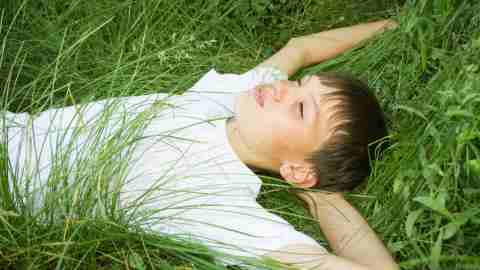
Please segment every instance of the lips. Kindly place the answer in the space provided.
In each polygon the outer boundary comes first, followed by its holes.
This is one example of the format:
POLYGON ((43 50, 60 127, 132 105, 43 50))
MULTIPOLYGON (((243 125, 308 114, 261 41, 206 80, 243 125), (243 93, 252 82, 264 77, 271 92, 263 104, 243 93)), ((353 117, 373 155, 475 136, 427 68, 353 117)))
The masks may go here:
POLYGON ((255 98, 256 103, 261 107, 263 107, 264 103, 264 97, 262 91, 257 87, 254 88, 250 90, 251 95, 255 98))

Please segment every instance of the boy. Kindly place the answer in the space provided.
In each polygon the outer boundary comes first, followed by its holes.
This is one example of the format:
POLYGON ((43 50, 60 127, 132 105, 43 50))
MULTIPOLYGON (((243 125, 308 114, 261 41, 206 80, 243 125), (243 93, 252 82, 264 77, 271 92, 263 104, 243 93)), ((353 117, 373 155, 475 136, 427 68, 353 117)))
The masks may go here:
MULTIPOLYGON (((39 191, 28 194, 43 194, 47 187, 54 185, 50 179, 51 168, 61 153, 66 153, 73 169, 76 160, 86 153, 91 156, 115 136, 123 136, 124 120, 129 118, 133 126, 137 117, 148 117, 148 124, 140 128, 141 133, 131 140, 138 141, 130 157, 128 173, 122 182, 112 178, 107 183, 99 182, 98 186, 106 185, 108 191, 120 191, 120 204, 132 218, 149 217, 141 224, 146 228, 162 233, 180 235, 202 242, 212 248, 236 256, 266 256, 300 268, 337 269, 395 269, 396 265, 383 245, 361 217, 339 194, 302 193, 298 195, 307 202, 337 255, 331 255, 313 239, 297 231, 282 219, 259 206, 255 200, 260 188, 260 181, 251 170, 263 170, 278 173, 286 181, 301 188, 322 187, 335 191, 347 190, 356 186, 369 173, 367 145, 385 136, 386 131, 378 104, 359 81, 332 75, 308 76, 297 82, 286 80, 299 69, 331 58, 389 27, 394 26, 392 21, 380 21, 327 31, 293 39, 281 50, 254 69, 241 75, 217 73, 214 69, 202 77, 194 86, 181 96, 170 96, 163 94, 110 99, 84 105, 80 108, 72 107, 48 110, 33 118, 25 114, 17 115, 6 113, 7 123, 17 122, 17 126, 7 125, 8 154, 18 179, 34 179, 29 189, 39 191), (108 120, 103 144, 89 144, 105 113, 113 104, 114 110, 108 120), (50 149, 38 149, 39 142, 48 142, 50 149), (159 99, 163 104, 157 112, 159 99)), ((106 201, 101 192, 93 192, 99 201, 106 201)), ((82 186, 71 183, 69 188, 76 188, 82 194, 82 186)), ((92 186, 88 182, 102 180, 86 179, 85 186, 92 186)), ((37 205, 41 205, 44 199, 40 196, 37 205)))

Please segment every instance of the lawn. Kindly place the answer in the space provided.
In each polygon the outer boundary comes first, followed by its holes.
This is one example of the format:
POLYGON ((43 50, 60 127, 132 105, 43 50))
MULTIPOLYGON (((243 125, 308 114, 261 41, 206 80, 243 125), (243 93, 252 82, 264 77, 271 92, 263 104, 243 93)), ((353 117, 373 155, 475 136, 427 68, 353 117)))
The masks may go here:
MULTIPOLYGON (((339 71, 352 73, 367 81, 379 98, 387 116, 392 145, 376 163, 372 174, 363 186, 347 195, 382 238, 403 269, 480 269, 480 1, 441 0, 429 1, 336 0, 289 1, 283 0, 124 1, 102 0, 37 1, 1 0, 0 8, 0 85, 3 110, 35 114, 47 109, 115 97, 185 91, 203 74, 213 67, 222 72, 241 73, 253 67, 285 44, 290 37, 382 18, 394 18, 401 26, 333 60, 302 70, 296 77, 321 71, 339 71)), ((166 237, 146 233, 124 220, 109 203, 101 214, 94 206, 95 196, 86 196, 74 219, 65 218, 64 212, 72 209, 72 194, 60 194, 61 200, 48 202, 40 215, 34 213, 29 202, 8 191, 6 179, 5 155, 2 151, 0 183, 0 269, 174 269, 222 269, 211 261, 211 252, 201 247, 166 237)), ((259 202, 319 241, 323 241, 320 230, 288 188, 271 179, 265 179, 259 202)), ((108 152, 93 158, 98 164, 108 152)), ((96 178, 93 170, 89 177, 96 178)))

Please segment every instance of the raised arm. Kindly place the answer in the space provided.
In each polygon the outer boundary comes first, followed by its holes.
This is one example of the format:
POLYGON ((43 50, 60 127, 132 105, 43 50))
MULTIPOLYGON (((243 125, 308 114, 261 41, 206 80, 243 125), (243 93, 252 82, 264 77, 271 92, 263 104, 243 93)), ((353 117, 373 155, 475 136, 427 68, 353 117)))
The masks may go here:
POLYGON ((346 201, 341 194, 337 193, 333 194, 329 194, 314 192, 300 194, 301 198, 306 201, 311 213, 318 222, 323 232, 335 254, 330 254, 323 252, 318 248, 306 246, 288 246, 281 250, 268 254, 268 256, 283 263, 297 265, 301 269, 313 269, 317 270, 324 269, 351 269, 394 270, 399 268, 384 245, 357 210, 346 201))
POLYGON ((290 76, 294 74, 300 69, 332 58, 358 45, 363 41, 376 35, 381 33, 386 29, 393 28, 398 25, 392 20, 382 20, 374 22, 360 24, 352 26, 334 29, 291 39, 284 47, 258 66, 272 66, 276 67, 290 76))

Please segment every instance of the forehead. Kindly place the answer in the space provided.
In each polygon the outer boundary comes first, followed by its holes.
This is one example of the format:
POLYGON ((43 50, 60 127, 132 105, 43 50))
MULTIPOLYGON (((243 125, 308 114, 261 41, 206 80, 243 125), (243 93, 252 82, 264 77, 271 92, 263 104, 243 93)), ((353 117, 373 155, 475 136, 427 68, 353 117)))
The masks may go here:
POLYGON ((305 87, 306 92, 312 95, 318 107, 317 116, 316 120, 310 128, 311 140, 310 147, 317 147, 328 140, 328 138, 334 133, 334 127, 341 123, 343 120, 338 118, 338 112, 344 102, 340 93, 341 90, 325 84, 321 78, 313 80, 311 79, 306 82, 305 87))
POLYGON ((322 77, 315 75, 306 75, 301 79, 302 83, 302 86, 306 88, 306 90, 314 92, 315 95, 326 95, 337 92, 341 91, 341 88, 338 82, 330 78, 326 77, 322 77))

